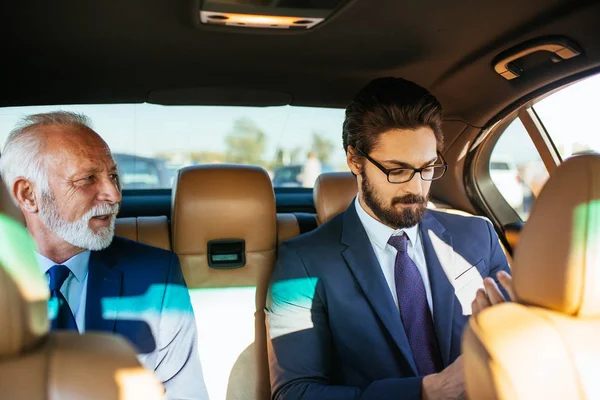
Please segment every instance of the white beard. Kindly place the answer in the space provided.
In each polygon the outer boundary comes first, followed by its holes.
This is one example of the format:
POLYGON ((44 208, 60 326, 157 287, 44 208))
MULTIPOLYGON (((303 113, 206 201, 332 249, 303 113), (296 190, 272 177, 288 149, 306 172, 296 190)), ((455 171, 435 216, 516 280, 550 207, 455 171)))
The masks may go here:
POLYGON ((114 235, 116 216, 119 209, 118 205, 111 205, 104 203, 91 209, 77 221, 73 222, 67 221, 59 215, 59 213, 54 196, 51 194, 42 194, 40 199, 39 214, 40 219, 46 226, 49 229, 65 241, 79 248, 96 251, 105 249, 110 245, 113 239, 114 235), (110 226, 101 228, 98 232, 94 232, 89 226, 89 222, 91 217, 110 214, 110 226))

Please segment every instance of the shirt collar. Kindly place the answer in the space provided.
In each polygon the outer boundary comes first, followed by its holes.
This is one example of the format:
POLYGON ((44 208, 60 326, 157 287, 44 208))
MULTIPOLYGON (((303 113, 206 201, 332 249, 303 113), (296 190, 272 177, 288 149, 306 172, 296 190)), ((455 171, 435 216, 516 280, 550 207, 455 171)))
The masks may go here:
MULTIPOLYGON (((86 277, 88 270, 89 259, 91 254, 90 250, 86 250, 86 251, 79 253, 61 264, 67 266, 79 282, 82 282, 85 277, 86 277)), ((36 257, 42 273, 46 274, 50 268, 57 264, 57 263, 46 257, 36 252, 36 257)))
POLYGON ((395 230, 377 220, 368 214, 363 208, 359 201, 358 196, 355 199, 355 207, 359 218, 371 242, 384 250, 390 238, 390 237, 399 235, 405 232, 410 242, 414 247, 416 245, 418 238, 418 224, 408 228, 395 230))

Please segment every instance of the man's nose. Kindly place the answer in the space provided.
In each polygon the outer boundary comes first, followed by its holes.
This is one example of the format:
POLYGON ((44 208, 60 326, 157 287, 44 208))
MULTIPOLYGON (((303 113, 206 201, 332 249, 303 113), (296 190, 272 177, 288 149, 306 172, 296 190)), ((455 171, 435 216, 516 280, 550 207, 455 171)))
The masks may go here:
POLYGON ((106 202, 110 204, 117 204, 121 202, 122 196, 117 182, 107 177, 108 178, 103 179, 100 189, 98 200, 106 202))
POLYGON ((418 195, 422 195, 423 193, 423 182, 421 178, 421 175, 417 172, 416 172, 411 180, 405 183, 405 188, 406 192, 409 192, 418 195))

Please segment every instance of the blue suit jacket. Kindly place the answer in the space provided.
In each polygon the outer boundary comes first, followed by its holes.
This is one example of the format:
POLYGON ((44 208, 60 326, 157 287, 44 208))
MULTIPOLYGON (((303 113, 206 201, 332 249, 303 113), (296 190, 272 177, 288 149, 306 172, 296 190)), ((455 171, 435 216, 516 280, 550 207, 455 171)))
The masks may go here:
POLYGON ((137 348, 139 361, 147 368, 153 371, 166 387, 168 398, 207 399, 197 348, 197 329, 190 298, 177 255, 172 252, 149 246, 116 236, 110 246, 104 250, 91 252, 89 264, 85 319, 85 330, 117 333, 128 339, 137 348))
MULTIPOLYGON (((312 232, 285 243, 280 248, 279 257, 270 286, 266 309, 269 334, 269 358, 273 399, 296 399, 335 400, 342 399, 420 399, 422 378, 418 377, 412 353, 396 306, 368 237, 359 219, 353 202, 346 212, 312 232)), ((461 353, 461 336, 477 289, 482 286, 483 277, 493 276, 501 270, 510 270, 491 223, 483 218, 459 216, 428 210, 419 226, 432 290, 434 323, 444 368, 453 362, 461 353)))

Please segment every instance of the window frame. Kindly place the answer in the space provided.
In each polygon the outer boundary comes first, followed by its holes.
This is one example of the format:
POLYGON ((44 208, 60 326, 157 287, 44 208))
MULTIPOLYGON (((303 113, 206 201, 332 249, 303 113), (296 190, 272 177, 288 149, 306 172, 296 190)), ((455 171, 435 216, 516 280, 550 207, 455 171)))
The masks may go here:
POLYGON ((600 68, 594 68, 555 82, 529 94, 506 108, 486 125, 472 143, 467 153, 464 178, 467 194, 477 210, 483 214, 488 216, 498 231, 508 233, 507 227, 520 228, 525 223, 502 195, 491 179, 489 165, 492 153, 498 141, 510 124, 519 118, 550 175, 562 162, 562 158, 553 141, 534 109, 535 104, 563 89, 600 73, 600 68))

